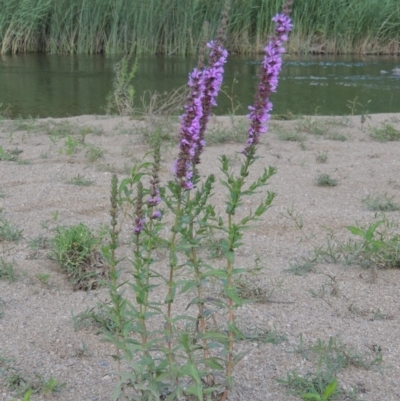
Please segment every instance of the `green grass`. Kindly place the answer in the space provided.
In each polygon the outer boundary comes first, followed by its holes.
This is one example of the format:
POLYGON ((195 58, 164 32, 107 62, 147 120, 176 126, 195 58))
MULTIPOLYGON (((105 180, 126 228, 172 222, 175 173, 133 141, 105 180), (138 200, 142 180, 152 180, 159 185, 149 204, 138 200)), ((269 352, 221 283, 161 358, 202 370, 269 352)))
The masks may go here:
POLYGON ((382 123, 380 128, 372 128, 370 132, 370 136, 374 139, 381 142, 396 141, 400 141, 400 130, 395 129, 391 124, 386 123, 382 123))
POLYGON ((93 145, 87 145, 87 149, 85 153, 85 158, 90 162, 94 162, 103 157, 104 155, 104 150, 101 148, 97 146, 93 145))
MULTIPOLYGON (((40 52, 61 53, 99 53, 114 54, 132 52, 152 54, 158 53, 183 55, 197 53, 204 21, 210 21, 209 33, 214 36, 218 26, 223 1, 173 0, 166 2, 159 0, 88 0, 83 2, 79 0, 62 1, 56 0, 7 0, 2 6, 0 17, 0 49, 2 53, 40 52)), ((397 0, 296 0, 293 7, 294 30, 290 46, 291 52, 301 52, 318 51, 340 53, 377 53, 397 51, 400 37, 400 13, 397 0)), ((282 8, 282 0, 248 0, 244 1, 232 1, 228 31, 229 50, 239 53, 253 53, 261 50, 271 30, 271 17, 282 8)))
POLYGON ((7 281, 12 282, 16 280, 16 274, 14 269, 13 264, 6 261, 2 258, 0 258, 0 279, 5 280, 9 280, 7 281))
POLYGON ((61 226, 56 227, 54 237, 51 241, 51 256, 56 259, 69 278, 73 285, 74 289, 89 290, 99 287, 108 276, 108 272, 109 268, 98 249, 100 245, 100 239, 95 236, 87 226, 82 223, 81 224, 69 227, 61 226))
POLYGON ((368 210, 373 211, 387 212, 398 211, 400 210, 400 204, 394 201, 394 197, 388 197, 387 194, 382 195, 377 194, 373 195, 369 195, 363 200, 363 204, 367 207, 368 210))
POLYGON ((288 131, 283 129, 283 128, 279 128, 275 131, 277 131, 277 136, 279 140, 293 142, 302 142, 306 140, 306 136, 298 132, 288 131))
POLYGON ((329 399, 336 400, 357 400, 355 391, 348 392, 341 388, 337 383, 337 375, 344 370, 351 367, 356 369, 369 370, 376 368, 380 369, 383 359, 379 347, 372 350, 368 349, 360 351, 343 343, 338 337, 331 337, 326 341, 319 339, 314 343, 305 344, 300 334, 300 345, 292 351, 299 355, 317 368, 304 374, 300 374, 295 370, 289 371, 285 378, 276 380, 281 384, 285 386, 290 394, 300 396, 303 400, 325 401, 329 399), (333 391, 329 393, 327 390, 330 386, 333 391), (331 385, 335 382, 335 386, 331 385))
POLYGON ((5 150, 1 145, 0 147, 0 161, 18 161, 18 157, 19 153, 17 153, 14 151, 9 151, 5 150))
POLYGON ((372 268, 375 275, 378 268, 400 268, 400 229, 399 224, 384 217, 379 220, 375 220, 363 225, 348 226, 347 228, 352 235, 350 239, 346 241, 341 241, 333 236, 329 236, 325 245, 314 248, 313 254, 307 261, 307 263, 330 263, 360 266, 366 268, 372 268))
POLYGON ((20 230, 6 219, 0 215, 0 242, 4 241, 11 242, 17 242, 22 236, 22 234, 23 230, 20 230))
POLYGON ((68 182, 70 184, 78 186, 89 186, 94 184, 94 181, 79 174, 76 176, 71 178, 68 182))
POLYGON ((316 178, 316 182, 318 186, 325 187, 334 187, 338 185, 338 181, 332 178, 327 174, 325 173, 321 173, 323 174, 319 174, 316 178))
POLYGON ((326 152, 318 152, 315 156, 316 162, 322 164, 327 162, 328 156, 328 152, 324 151, 326 152))

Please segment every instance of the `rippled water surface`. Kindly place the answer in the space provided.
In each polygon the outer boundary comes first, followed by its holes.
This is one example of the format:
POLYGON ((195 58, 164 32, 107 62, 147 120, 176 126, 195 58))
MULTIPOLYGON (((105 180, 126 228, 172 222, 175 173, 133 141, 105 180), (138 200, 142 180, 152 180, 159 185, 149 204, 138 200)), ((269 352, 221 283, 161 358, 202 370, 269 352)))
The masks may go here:
MULTIPOLYGON (((391 73, 393 69, 400 66, 400 59, 368 57, 363 58, 341 57, 289 57, 285 58, 277 95, 273 94, 274 113, 291 113, 328 115, 335 114, 350 114, 348 103, 357 97, 356 113, 360 113, 364 105, 370 113, 391 112, 400 112, 400 77, 391 73)), ((49 55, 33 54, 29 55, 0 56, 0 104, 9 105, 13 116, 57 117, 90 114, 103 114, 107 95, 112 88, 113 66, 118 59, 99 55, 91 56, 49 55)), ((185 84, 189 71, 197 64, 195 59, 186 58, 144 57, 139 60, 139 67, 134 83, 138 99, 145 90, 164 92, 185 84)), ((245 114, 248 104, 252 103, 261 58, 246 58, 232 56, 227 63, 224 85, 226 93, 232 95, 231 86, 236 75, 238 81, 233 90, 235 106, 239 102, 242 106, 237 110, 237 114, 245 114)), ((231 112, 231 102, 227 95, 222 94, 218 100, 219 106, 216 112, 221 115, 231 112)))

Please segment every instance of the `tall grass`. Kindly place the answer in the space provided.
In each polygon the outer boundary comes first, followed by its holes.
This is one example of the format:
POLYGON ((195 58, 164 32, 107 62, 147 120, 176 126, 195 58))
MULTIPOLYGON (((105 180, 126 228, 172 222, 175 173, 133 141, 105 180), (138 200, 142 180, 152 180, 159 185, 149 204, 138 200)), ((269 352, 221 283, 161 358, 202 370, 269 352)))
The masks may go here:
MULTIPOLYGON (((151 54, 184 55, 196 53, 203 24, 206 19, 210 24, 210 36, 215 34, 224 0, 0 0, 0 53, 35 52, 68 53, 103 53, 110 54, 134 52, 151 54)), ((293 9, 295 28, 288 50, 293 53, 309 52, 336 53, 400 53, 400 1, 394 0, 296 0, 293 9)), ((228 33, 229 50, 238 53, 259 53, 270 32, 270 19, 280 8, 281 0, 232 0, 228 33)))

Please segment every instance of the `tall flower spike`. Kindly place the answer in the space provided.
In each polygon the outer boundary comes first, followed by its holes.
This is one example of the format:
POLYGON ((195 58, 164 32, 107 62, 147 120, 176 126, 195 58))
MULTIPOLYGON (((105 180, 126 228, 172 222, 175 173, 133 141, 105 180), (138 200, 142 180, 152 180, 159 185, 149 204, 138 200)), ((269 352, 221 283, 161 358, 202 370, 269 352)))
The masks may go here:
POLYGON ((207 46, 210 50, 209 59, 209 66, 204 69, 204 83, 205 89, 204 96, 202 101, 203 113, 200 123, 200 130, 198 143, 196 147, 196 153, 193 161, 195 165, 200 163, 200 155, 205 145, 204 134, 205 136, 205 130, 211 114, 211 107, 216 105, 216 98, 220 90, 222 83, 224 71, 224 65, 227 60, 228 52, 223 46, 226 40, 226 33, 230 4, 230 0, 226 0, 223 8, 220 28, 219 28, 216 41, 207 42, 207 46))
POLYGON ((159 189, 160 178, 159 180, 160 161, 161 157, 160 152, 160 140, 158 137, 154 151, 153 158, 154 158, 153 165, 150 182, 150 195, 146 202, 151 209, 152 214, 149 218, 156 219, 161 217, 161 213, 158 209, 154 211, 154 209, 161 201, 159 189))
POLYGON ((205 144, 204 137, 205 128, 210 115, 211 106, 216 105, 216 98, 221 87, 224 69, 223 69, 227 56, 227 52, 222 45, 225 35, 229 4, 229 0, 226 0, 222 18, 221 27, 218 33, 218 37, 216 41, 209 42, 206 46, 210 49, 209 62, 209 67, 203 67, 203 60, 202 49, 200 49, 199 68, 194 69, 189 76, 189 84, 190 92, 185 107, 185 111, 181 119, 180 142, 180 151, 177 159, 174 164, 173 171, 181 186, 186 189, 192 189, 195 165, 200 162, 200 155, 205 144))
POLYGON ((289 15, 292 2, 288 0, 283 7, 283 12, 278 14, 271 19, 276 23, 275 34, 270 40, 268 44, 264 49, 265 55, 260 69, 258 89, 255 98, 254 105, 249 107, 250 112, 247 117, 251 120, 248 132, 248 138, 245 149, 242 151, 245 155, 249 154, 250 147, 259 143, 260 134, 266 133, 267 129, 267 123, 270 118, 270 113, 273 107, 269 99, 271 94, 277 90, 278 78, 282 65, 282 55, 285 51, 282 43, 288 40, 288 35, 293 26, 289 15))
POLYGON ((203 71, 196 68, 189 74, 189 80, 188 84, 190 91, 186 103, 184 107, 185 111, 181 118, 180 141, 180 152, 172 170, 183 188, 188 189, 193 189, 193 182, 192 184, 193 171, 192 162, 196 152, 196 147, 199 141, 200 125, 200 121, 203 114, 202 99, 204 95, 204 88, 203 71))
POLYGON ((145 223, 145 221, 143 213, 143 184, 139 181, 137 185, 137 196, 135 208, 135 212, 134 233, 139 236, 142 231, 145 223))

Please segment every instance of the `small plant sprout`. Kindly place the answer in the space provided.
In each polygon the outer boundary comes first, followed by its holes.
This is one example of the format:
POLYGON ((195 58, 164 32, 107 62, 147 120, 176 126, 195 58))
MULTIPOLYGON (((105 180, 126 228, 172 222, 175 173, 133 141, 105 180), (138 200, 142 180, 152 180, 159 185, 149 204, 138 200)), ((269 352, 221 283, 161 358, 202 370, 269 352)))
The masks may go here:
POLYGON ((36 278, 43 284, 47 286, 49 284, 50 274, 46 273, 38 273, 37 275, 36 273, 36 278))
POLYGON ((82 175, 78 174, 77 176, 71 178, 68 182, 70 184, 78 186, 89 186, 94 184, 94 181, 82 175))
POLYGON ((301 396, 303 400, 323 401, 327 401, 333 396, 337 389, 337 382, 338 381, 334 380, 326 386, 322 395, 317 392, 315 388, 311 388, 309 392, 302 394, 301 396))
POLYGON ((372 195, 368 195, 362 202, 366 206, 368 210, 378 212, 376 211, 383 212, 391 212, 400 210, 400 204, 394 201, 394 196, 390 197, 386 194, 383 195, 376 194, 372 195))
POLYGON ((338 185, 337 180, 334 179, 330 177, 330 175, 326 173, 321 173, 315 179, 318 186, 325 187, 334 187, 338 185))
POLYGON ((324 151, 326 152, 318 152, 315 156, 316 162, 319 163, 326 163, 328 158, 328 152, 324 151))
POLYGON ((370 136, 374 139, 381 142, 396 141, 400 141, 400 130, 399 130, 395 128, 390 124, 386 122, 387 123, 382 123, 380 128, 372 128, 370 131, 370 136))

